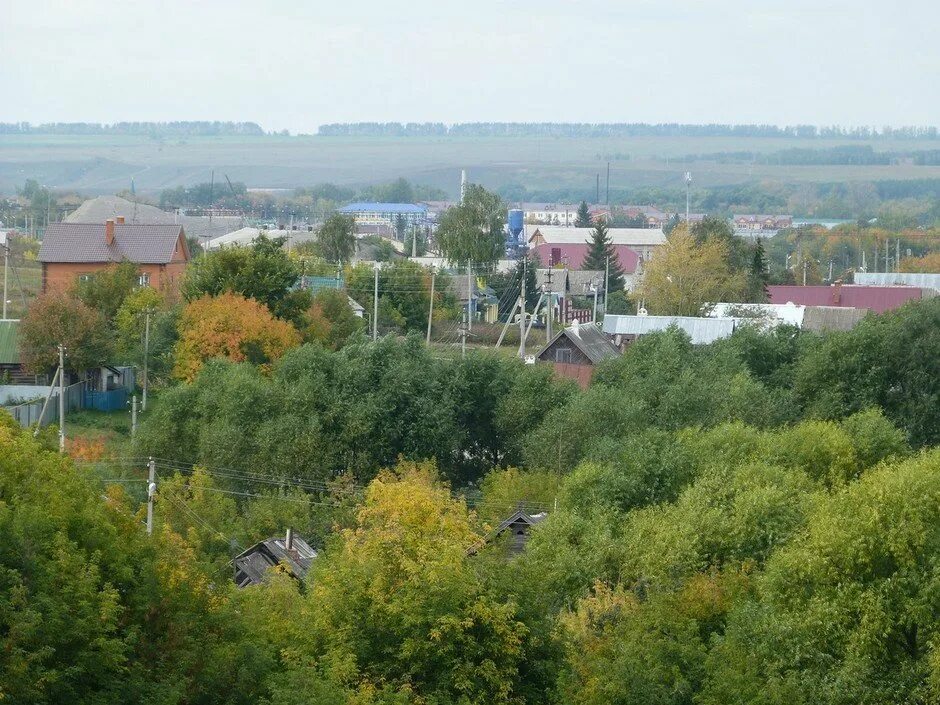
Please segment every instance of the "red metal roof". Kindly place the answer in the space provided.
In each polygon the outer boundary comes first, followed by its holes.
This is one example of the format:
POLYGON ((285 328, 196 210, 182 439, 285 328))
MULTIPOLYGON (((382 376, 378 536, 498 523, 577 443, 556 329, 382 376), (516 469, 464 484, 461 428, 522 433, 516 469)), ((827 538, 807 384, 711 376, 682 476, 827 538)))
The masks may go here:
POLYGON ((772 285, 767 287, 771 304, 783 304, 790 302, 798 305, 815 306, 834 306, 869 309, 874 312, 880 313, 897 308, 911 300, 920 300, 922 296, 921 288, 900 286, 890 287, 864 286, 808 286, 772 285))

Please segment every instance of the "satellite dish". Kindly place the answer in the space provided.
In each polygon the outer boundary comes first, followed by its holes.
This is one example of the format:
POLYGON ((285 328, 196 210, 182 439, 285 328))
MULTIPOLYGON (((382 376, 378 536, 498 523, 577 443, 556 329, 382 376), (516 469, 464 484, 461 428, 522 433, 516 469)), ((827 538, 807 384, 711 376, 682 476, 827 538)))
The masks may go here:
POLYGON ((648 310, 644 307, 640 307, 638 310, 637 315, 642 316, 647 316, 648 314, 648 310))

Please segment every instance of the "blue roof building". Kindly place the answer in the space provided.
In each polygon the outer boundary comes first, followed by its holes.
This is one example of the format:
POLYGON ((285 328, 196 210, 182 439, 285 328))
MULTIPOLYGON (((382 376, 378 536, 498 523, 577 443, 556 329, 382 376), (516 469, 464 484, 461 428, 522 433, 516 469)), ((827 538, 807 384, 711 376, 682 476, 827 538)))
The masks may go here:
POLYGON ((355 202, 338 209, 340 213, 353 216, 358 224, 377 225, 382 225, 394 228, 397 222, 402 222, 409 227, 413 225, 423 226, 427 223, 428 211, 427 206, 403 203, 355 202))

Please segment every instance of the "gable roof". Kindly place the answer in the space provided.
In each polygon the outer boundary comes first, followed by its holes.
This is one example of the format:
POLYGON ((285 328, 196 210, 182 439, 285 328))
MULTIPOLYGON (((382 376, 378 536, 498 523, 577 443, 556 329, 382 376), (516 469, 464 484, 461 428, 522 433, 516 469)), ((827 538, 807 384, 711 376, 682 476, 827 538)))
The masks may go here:
POLYGON ((182 226, 177 224, 158 225, 114 224, 114 243, 108 246, 105 235, 106 223, 80 223, 64 222, 50 224, 45 231, 38 258, 41 263, 104 263, 128 261, 140 264, 167 264, 171 262, 178 242, 182 237, 185 258, 188 259, 188 251, 182 226))
POLYGON ((261 583, 269 569, 284 562, 293 576, 298 579, 303 579, 318 554, 304 540, 294 536, 292 540, 294 549, 287 551, 286 539, 282 537, 274 537, 260 542, 245 550, 234 559, 236 584, 240 587, 261 583))
POLYGON ((175 214, 160 209, 154 206, 142 203, 138 203, 116 196, 109 196, 105 195, 86 200, 74 211, 64 218, 65 222, 74 223, 104 223, 106 219, 124 216, 128 224, 145 224, 156 225, 177 224, 175 214))
POLYGON ((619 357, 621 353, 598 327, 592 324, 575 324, 559 331, 543 348, 536 357, 540 356, 557 341, 564 336, 594 364, 611 357, 619 357))
POLYGON ((529 514, 524 511, 519 509, 501 522, 491 534, 491 538, 495 538, 504 532, 506 529, 515 524, 525 524, 529 526, 534 526, 547 518, 547 513, 543 511, 536 514, 529 514))

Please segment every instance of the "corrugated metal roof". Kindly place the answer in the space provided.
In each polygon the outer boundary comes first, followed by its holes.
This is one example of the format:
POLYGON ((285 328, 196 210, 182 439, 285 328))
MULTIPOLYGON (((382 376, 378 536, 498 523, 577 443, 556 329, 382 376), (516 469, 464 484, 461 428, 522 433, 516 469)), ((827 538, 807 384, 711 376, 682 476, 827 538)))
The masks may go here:
POLYGON ((688 334, 693 344, 704 344, 728 337, 734 332, 735 318, 708 318, 673 316, 605 315, 603 323, 603 332, 609 335, 624 335, 639 336, 665 330, 672 326, 676 326, 688 334))
POLYGON ((427 211, 427 207, 423 205, 400 203, 357 202, 356 202, 348 204, 339 209, 339 212, 346 213, 369 212, 374 212, 400 214, 425 214, 427 211))
POLYGON ((772 285, 767 287, 771 303, 780 304, 789 302, 810 306, 833 306, 855 308, 867 308, 879 313, 897 308, 909 301, 923 298, 922 290, 916 287, 906 286, 852 286, 848 285, 816 286, 772 285))
POLYGON ((19 320, 0 320, 0 364, 13 365, 20 364, 20 358, 18 342, 18 334, 19 320))
POLYGON ((52 223, 46 228, 38 258, 40 262, 59 263, 91 263, 128 261, 144 264, 166 264, 172 261, 177 243, 183 231, 182 225, 167 225, 114 224, 114 244, 110 246, 106 243, 105 233, 106 223, 52 223))
POLYGON ((854 277, 854 283, 858 285, 871 286, 890 286, 899 285, 934 289, 940 292, 940 273, 863 273, 855 272, 854 277))

